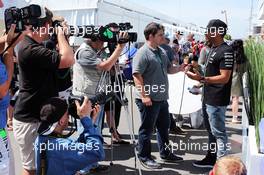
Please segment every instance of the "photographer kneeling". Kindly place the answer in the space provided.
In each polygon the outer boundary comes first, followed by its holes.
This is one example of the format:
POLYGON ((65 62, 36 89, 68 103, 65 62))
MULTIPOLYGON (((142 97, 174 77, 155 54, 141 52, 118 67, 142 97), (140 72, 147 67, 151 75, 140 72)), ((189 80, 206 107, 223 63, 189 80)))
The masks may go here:
POLYGON ((103 160, 105 156, 102 144, 103 140, 100 133, 98 129, 94 124, 96 120, 99 109, 99 106, 97 106, 92 110, 91 103, 86 96, 84 99, 84 101, 80 107, 79 101, 75 101, 77 108, 77 113, 80 118, 82 124, 84 128, 83 132, 76 141, 63 137, 63 130, 67 128, 68 126, 69 115, 67 110, 68 108, 67 102, 57 97, 53 97, 48 100, 43 106, 40 113, 41 122, 40 126, 38 130, 39 135, 35 142, 36 163, 37 171, 37 175, 41 174, 54 175, 61 174, 66 175, 70 175, 74 174, 79 170, 85 168, 88 166, 92 167, 96 163, 101 160, 103 160), (91 111, 94 115, 90 117, 91 111))

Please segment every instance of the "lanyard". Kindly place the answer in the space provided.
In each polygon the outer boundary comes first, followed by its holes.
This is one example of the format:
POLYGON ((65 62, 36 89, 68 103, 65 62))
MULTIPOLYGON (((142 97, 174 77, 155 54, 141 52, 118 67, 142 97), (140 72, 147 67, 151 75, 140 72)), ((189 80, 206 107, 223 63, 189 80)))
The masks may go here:
POLYGON ((162 71, 163 75, 165 76, 164 68, 163 67, 163 63, 161 57, 161 55, 158 49, 155 53, 154 51, 156 59, 159 61, 162 71))
POLYGON ((162 65, 162 63, 161 56, 159 51, 157 51, 156 50, 155 55, 160 64, 162 65))

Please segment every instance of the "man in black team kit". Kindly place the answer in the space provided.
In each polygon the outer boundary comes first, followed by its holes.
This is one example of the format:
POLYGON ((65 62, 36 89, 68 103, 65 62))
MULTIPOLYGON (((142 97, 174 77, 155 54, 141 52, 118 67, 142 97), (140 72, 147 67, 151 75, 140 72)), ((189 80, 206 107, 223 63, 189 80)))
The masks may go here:
POLYGON ((195 73, 187 72, 186 74, 192 79, 200 81, 204 83, 204 96, 203 101, 206 106, 206 111, 208 115, 208 118, 205 118, 205 125, 209 134, 209 148, 208 152, 206 156, 203 160, 192 163, 195 167, 205 167, 212 168, 215 163, 217 159, 227 154, 227 152, 230 148, 227 137, 225 123, 225 114, 227 105, 229 105, 232 79, 233 61, 234 63, 233 55, 233 51, 231 47, 227 45, 224 41, 224 37, 226 33, 227 29, 227 25, 222 21, 218 19, 214 19, 209 22, 207 28, 207 32, 206 36, 207 40, 213 44, 208 56, 208 61, 207 59, 205 74, 204 76, 200 75, 196 70, 195 73))

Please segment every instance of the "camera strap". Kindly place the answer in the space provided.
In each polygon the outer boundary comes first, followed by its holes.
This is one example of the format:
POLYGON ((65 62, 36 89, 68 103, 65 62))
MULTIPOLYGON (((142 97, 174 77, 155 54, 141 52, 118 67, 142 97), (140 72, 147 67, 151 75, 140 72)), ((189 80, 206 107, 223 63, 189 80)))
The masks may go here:
POLYGON ((2 55, 12 46, 22 33, 21 31, 11 42, 10 46, 9 44, 8 46, 0 55, 2 55))
POLYGON ((40 175, 46 175, 46 152, 47 144, 47 140, 46 140, 44 145, 42 144, 41 143, 40 154, 40 175))
MULTIPOLYGON (((47 144, 49 139, 48 139, 43 143, 45 144, 41 144, 40 153, 40 175, 47 175, 46 173, 47 153, 47 144)), ((54 133, 52 133, 48 136, 46 137, 51 138, 66 138, 65 136, 59 135, 53 132, 54 133)))

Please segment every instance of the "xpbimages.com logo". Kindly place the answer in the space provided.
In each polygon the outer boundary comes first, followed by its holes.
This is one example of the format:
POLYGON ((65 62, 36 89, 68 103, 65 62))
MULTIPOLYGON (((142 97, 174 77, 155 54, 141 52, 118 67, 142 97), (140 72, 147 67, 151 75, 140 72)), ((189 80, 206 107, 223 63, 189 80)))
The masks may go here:
POLYGON ((227 30, 227 28, 221 27, 210 27, 206 29, 205 34, 205 35, 208 34, 212 37, 216 37, 218 33, 220 35, 225 35, 227 30))
POLYGON ((224 145, 218 144, 218 145, 214 143, 210 144, 206 143, 202 143, 188 142, 190 141, 184 142, 183 140, 179 140, 179 142, 170 142, 169 144, 165 144, 165 150, 168 150, 173 153, 179 151, 206 151, 211 150, 211 153, 216 153, 218 149, 219 150, 223 150, 225 148, 226 151, 230 151, 232 149, 231 147, 231 143, 227 143, 226 145, 222 144, 224 145))
MULTIPOLYGON (((156 93, 166 93, 167 91, 165 84, 161 85, 145 85, 141 86, 139 85, 135 85, 135 86, 132 90, 140 93, 140 95, 143 91, 145 95, 148 95, 156 93)), ((107 94, 111 93, 112 92, 116 93, 125 92, 125 93, 130 91, 130 87, 128 86, 121 86, 118 84, 114 83, 113 85, 99 85, 98 88, 98 92, 103 92, 107 94)))
POLYGON ((84 153, 86 151, 98 151, 100 149, 100 145, 99 143, 95 143, 87 144, 83 143, 68 145, 63 143, 57 142, 50 142, 49 140, 45 143, 40 143, 39 145, 35 144, 34 145, 34 149, 35 149, 40 152, 45 151, 77 151, 81 153, 84 153))
MULTIPOLYGON (((101 26, 92 26, 94 25, 86 26, 75 26, 71 25, 71 26, 64 27, 60 26, 59 27, 61 27, 65 35, 70 36, 76 36, 81 37, 88 36, 94 34, 92 35, 97 35, 99 34, 99 30, 101 26)), ((53 27, 55 26, 49 25, 47 26, 49 27, 32 27, 32 30, 34 34, 38 34, 40 37, 47 34, 51 36, 56 33, 57 35, 58 31, 58 27, 53 27)))

